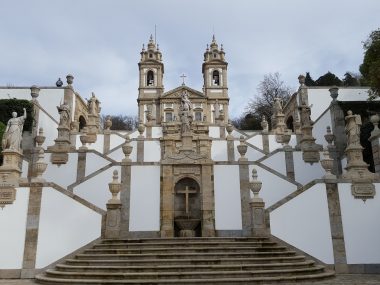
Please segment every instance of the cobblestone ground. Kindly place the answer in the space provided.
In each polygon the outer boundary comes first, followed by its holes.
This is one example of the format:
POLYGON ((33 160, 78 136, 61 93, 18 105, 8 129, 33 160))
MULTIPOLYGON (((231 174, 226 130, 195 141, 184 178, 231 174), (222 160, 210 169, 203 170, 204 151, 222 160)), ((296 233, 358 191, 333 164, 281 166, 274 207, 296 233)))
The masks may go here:
MULTIPOLYGON (((314 282, 288 283, 293 285, 328 285, 380 285, 380 274, 355 275, 351 275, 347 274, 348 275, 340 275, 332 279, 316 282, 314 282)), ((0 279, 0 285, 37 285, 33 280, 26 280, 4 279, 0 279)), ((286 285, 287 283, 279 283, 282 285, 286 285)))

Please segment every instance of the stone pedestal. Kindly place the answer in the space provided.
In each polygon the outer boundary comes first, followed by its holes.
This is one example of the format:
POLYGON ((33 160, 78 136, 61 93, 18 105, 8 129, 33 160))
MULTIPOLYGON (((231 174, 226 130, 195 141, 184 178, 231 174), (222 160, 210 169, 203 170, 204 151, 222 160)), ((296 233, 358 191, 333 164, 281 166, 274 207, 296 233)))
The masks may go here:
POLYGON ((308 163, 314 164, 313 163, 319 162, 320 158, 320 153, 319 153, 322 148, 321 146, 316 144, 315 141, 316 140, 312 135, 312 126, 303 126, 302 128, 302 132, 303 134, 301 139, 300 142, 302 153, 303 160, 308 163))
POLYGON ((283 148, 283 149, 285 153, 285 159, 286 171, 287 177, 293 180, 295 180, 294 162, 293 151, 292 147, 289 145, 285 145, 283 148))
POLYGON ((88 137, 88 143, 95 143, 97 139, 97 133, 99 132, 98 121, 98 117, 97 115, 89 114, 88 117, 88 121, 87 125, 88 131, 87 135, 88 137))
POLYGON ((265 204, 261 198, 255 198, 255 197, 251 199, 250 204, 251 213, 252 221, 252 236, 257 237, 264 236, 268 236, 269 233, 267 227, 265 219, 265 204))
POLYGON ((105 238, 108 239, 116 239, 120 238, 121 224, 121 208, 122 206, 120 200, 117 202, 113 202, 107 203, 106 225, 105 226, 105 238))
POLYGON ((0 168, 0 175, 4 181, 5 182, 10 185, 12 185, 16 188, 18 186, 18 182, 21 175, 21 171, 22 161, 23 156, 22 153, 15 150, 9 149, 7 149, 2 152, 3 156, 3 164, 0 168))
POLYGON ((68 127, 64 126, 58 126, 57 131, 58 129, 58 138, 54 140, 55 144, 53 146, 47 147, 48 151, 52 152, 51 157, 51 162, 54 164, 66 164, 68 160, 68 152, 72 150, 70 139, 70 131, 68 127))

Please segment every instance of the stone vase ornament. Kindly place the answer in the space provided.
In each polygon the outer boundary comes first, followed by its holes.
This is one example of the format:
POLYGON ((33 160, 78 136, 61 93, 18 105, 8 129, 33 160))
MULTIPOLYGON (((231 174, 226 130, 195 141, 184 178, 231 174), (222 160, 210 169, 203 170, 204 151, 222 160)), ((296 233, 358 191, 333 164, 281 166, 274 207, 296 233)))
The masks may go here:
POLYGON ((109 200, 108 201, 109 204, 120 204, 120 200, 117 197, 117 196, 121 189, 121 183, 119 183, 118 178, 118 172, 119 171, 115 170, 113 172, 113 181, 107 185, 109 185, 109 191, 111 192, 112 198, 109 200))
POLYGON ((259 198, 259 193, 262 187, 262 182, 257 180, 258 176, 257 171, 258 170, 254 169, 252 171, 252 179, 249 183, 250 189, 252 192, 254 196, 253 198, 259 198))
POLYGON ((330 157, 329 152, 326 148, 323 153, 323 159, 320 160, 321 165, 325 171, 327 173, 322 177, 326 180, 335 180, 336 178, 337 177, 333 174, 331 172, 333 168, 334 164, 334 160, 331 158, 330 157))
POLYGON ((333 133, 332 135, 331 128, 330 126, 327 126, 326 130, 327 132, 324 136, 324 137, 328 144, 328 146, 332 146, 332 144, 335 140, 335 136, 333 133))
POLYGON ((289 144, 291 137, 291 130, 288 129, 287 128, 282 136, 282 143, 284 146, 285 147, 290 147, 289 144))
POLYGON ((143 134, 145 130, 145 126, 142 120, 140 120, 139 123, 138 128, 137 128, 139 132, 140 136, 139 134, 139 137, 143 137, 143 134))
POLYGON ((40 128, 39 129, 38 135, 35 138, 35 143, 37 143, 37 147, 40 148, 41 148, 43 143, 45 142, 46 137, 44 135, 44 131, 42 127, 40 128))
POLYGON ((257 170, 254 168, 252 171, 252 179, 249 183, 249 187, 252 192, 254 196, 250 199, 251 219, 251 230, 252 236, 268 236, 269 232, 269 228, 266 223, 265 212, 265 204, 262 198, 259 197, 259 193, 262 187, 262 182, 258 180, 257 170))
POLYGON ((132 154, 133 146, 130 145, 131 139, 130 140, 129 136, 126 136, 125 142, 122 146, 122 150, 125 156, 126 157, 122 160, 125 161, 129 161, 131 160, 130 157, 131 152, 132 154))
POLYGON ((245 143, 245 141, 244 136, 240 136, 240 143, 237 147, 238 151, 241 156, 239 159, 240 160, 246 160, 247 158, 246 159, 245 155, 247 151, 248 147, 245 143))
POLYGON ((32 182, 42 182, 46 181, 42 178, 43 173, 45 172, 47 167, 47 163, 44 160, 44 151, 42 147, 39 151, 38 160, 35 164, 35 168, 36 178, 32 179, 32 182))
POLYGON ((80 140, 82 144, 82 145, 79 149, 83 150, 87 150, 87 146, 86 145, 88 142, 87 131, 87 127, 84 127, 82 130, 83 133, 80 136, 80 140))

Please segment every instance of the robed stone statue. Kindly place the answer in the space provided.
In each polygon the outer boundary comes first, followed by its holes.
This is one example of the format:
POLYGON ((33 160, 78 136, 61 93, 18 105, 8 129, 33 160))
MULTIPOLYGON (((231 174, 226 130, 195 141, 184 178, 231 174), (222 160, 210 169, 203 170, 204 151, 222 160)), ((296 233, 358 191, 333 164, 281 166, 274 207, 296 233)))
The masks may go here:
POLYGON ((2 142, 2 146, 3 150, 8 149, 19 151, 21 150, 22 133, 25 120, 27 117, 26 110, 27 109, 23 108, 24 112, 23 116, 17 117, 17 112, 12 112, 12 118, 8 121, 3 137, 2 142))

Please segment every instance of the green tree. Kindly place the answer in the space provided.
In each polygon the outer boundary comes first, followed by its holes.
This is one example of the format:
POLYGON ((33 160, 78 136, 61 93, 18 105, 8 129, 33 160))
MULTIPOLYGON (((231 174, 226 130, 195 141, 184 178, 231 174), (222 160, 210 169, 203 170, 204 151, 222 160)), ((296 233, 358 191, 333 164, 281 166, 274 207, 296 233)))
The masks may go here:
POLYGON ((379 96, 380 92, 380 28, 371 33, 367 40, 363 43, 363 47, 365 51, 363 62, 360 66, 360 71, 364 78, 364 80, 371 88, 371 92, 370 96, 373 98, 379 96))
POLYGON ((342 85, 342 81, 334 74, 329 71, 328 72, 320 77, 315 81, 317 87, 318 86, 340 86, 342 85))
POLYGON ((360 83, 358 78, 359 77, 354 74, 350 72, 346 72, 344 75, 344 78, 342 80, 342 84, 347 87, 350 86, 360 86, 360 83))
MULTIPOLYGON (((261 122, 262 117, 265 116, 270 126, 271 124, 271 119, 273 111, 272 107, 275 97, 279 98, 284 104, 287 102, 291 95, 294 91, 290 87, 285 85, 283 81, 280 79, 280 75, 277 71, 277 73, 264 75, 264 79, 260 82, 257 88, 257 94, 254 98, 250 100, 246 108, 246 115, 248 114, 252 115, 248 119, 252 120, 254 119, 259 122, 261 122)), ((254 123, 257 125, 257 122, 254 123)))
POLYGON ((316 84, 315 82, 310 75, 310 73, 308 72, 306 72, 305 81, 305 85, 310 87, 311 86, 315 86, 316 84))

